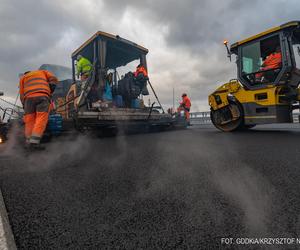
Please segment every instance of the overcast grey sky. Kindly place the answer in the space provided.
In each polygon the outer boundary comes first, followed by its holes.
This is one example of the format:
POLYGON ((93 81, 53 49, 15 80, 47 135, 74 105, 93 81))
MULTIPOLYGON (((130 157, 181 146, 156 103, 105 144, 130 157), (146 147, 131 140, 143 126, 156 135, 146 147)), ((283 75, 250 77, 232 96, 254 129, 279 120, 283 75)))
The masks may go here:
POLYGON ((296 0, 206 0, 127 0, 50 0, 0 0, 0 89, 12 98, 17 95, 18 73, 37 68, 44 63, 50 63, 71 66, 70 54, 81 44, 98 30, 116 34, 149 48, 148 60, 149 76, 165 107, 172 105, 172 88, 175 88, 177 103, 182 92, 186 92, 192 97, 193 111, 201 111, 208 110, 207 97, 218 85, 236 76, 235 63, 228 61, 222 41, 226 38, 231 43, 269 28, 293 20, 300 20, 300 3, 296 0))

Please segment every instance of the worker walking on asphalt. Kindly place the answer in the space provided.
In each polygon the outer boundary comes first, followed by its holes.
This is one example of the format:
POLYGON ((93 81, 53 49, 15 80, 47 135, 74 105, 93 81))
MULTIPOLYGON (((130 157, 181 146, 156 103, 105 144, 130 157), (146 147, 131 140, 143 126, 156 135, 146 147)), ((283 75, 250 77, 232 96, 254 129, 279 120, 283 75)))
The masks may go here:
POLYGON ((92 65, 90 61, 86 58, 81 55, 78 55, 77 58, 77 66, 76 64, 77 70, 77 75, 78 79, 80 75, 82 81, 86 80, 89 76, 92 69, 92 65))
POLYGON ((46 128, 48 122, 48 118, 50 107, 51 96, 55 89, 56 85, 58 81, 56 77, 48 71, 44 70, 37 70, 35 71, 31 71, 25 72, 23 76, 21 76, 19 86, 20 95, 20 99, 23 105, 24 110, 25 136, 26 140, 26 144, 29 148, 36 149, 43 149, 40 145, 40 141, 46 128))
POLYGON ((191 102, 186 93, 183 93, 182 96, 182 101, 180 102, 180 106, 178 108, 178 112, 183 111, 184 111, 186 120, 188 125, 190 126, 190 114, 191 102))

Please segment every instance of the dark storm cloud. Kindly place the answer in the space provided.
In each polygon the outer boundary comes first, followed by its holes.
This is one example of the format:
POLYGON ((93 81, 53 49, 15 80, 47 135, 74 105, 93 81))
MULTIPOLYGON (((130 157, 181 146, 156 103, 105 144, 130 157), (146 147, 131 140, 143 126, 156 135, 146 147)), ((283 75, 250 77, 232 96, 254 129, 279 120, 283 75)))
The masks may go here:
POLYGON ((32 59, 45 52, 56 44, 57 40, 63 33, 67 29, 69 24, 64 16, 58 14, 58 12, 56 8, 50 4, 50 1, 35 1, 31 0, 25 1, 0 1, 0 30, 1 34, 0 47, 0 66, 1 82, 7 85, 5 86, 1 85, 1 89, 5 87, 5 91, 11 94, 15 92, 17 77, 18 73, 23 72, 31 66, 32 59))
MULTIPOLYGON (((95 31, 95 27, 90 22, 89 15, 86 15, 86 10, 80 10, 80 5, 76 6, 75 0, 72 8, 68 8, 66 1, 49 1, 43 0, 39 1, 33 0, 20 1, 14 0, 0 0, 0 32, 1 36, 0 43, 0 73, 1 77, 0 82, 1 89, 5 91, 8 95, 15 95, 18 82, 18 73, 37 68, 44 63, 56 63, 64 65, 69 63, 70 54, 75 47, 69 48, 65 45, 61 51, 55 49, 68 32, 75 32, 78 37, 81 35, 86 38, 95 31)), ((71 1, 68 1, 70 6, 71 1)))
MULTIPOLYGON (((191 92, 193 99, 206 103, 207 95, 220 83, 235 77, 235 64, 228 61, 221 41, 225 38, 232 42, 242 39, 276 25, 292 20, 299 19, 300 6, 297 0, 286 1, 282 0, 248 1, 230 0, 226 1, 208 0, 190 0, 184 1, 166 0, 162 1, 154 0, 139 1, 135 0, 124 1, 120 0, 99 1, 95 0, 77 1, 47 1, 43 0, 39 1, 31 0, 24 1, 10 0, 0 0, 0 73, 1 77, 0 82, 1 90, 12 96, 16 94, 17 77, 18 73, 39 66, 43 63, 54 63, 69 65, 71 52, 86 39, 97 30, 102 30, 110 32, 120 32, 122 36, 126 37, 129 30, 134 30, 134 40, 139 43, 146 43, 150 50, 158 46, 154 44, 148 44, 140 31, 145 29, 151 37, 162 36, 166 45, 166 49, 177 55, 178 61, 182 60, 182 66, 184 73, 177 74, 172 59, 165 65, 163 70, 168 71, 181 88, 191 92), (135 28, 134 23, 120 22, 126 13, 130 13, 130 17, 146 22, 135 28), (185 80, 187 74, 194 74, 189 81, 185 80), (189 59, 182 55, 182 51, 189 55, 189 59), (160 27, 166 28, 166 32, 160 31, 160 27)), ((171 103, 170 95, 163 89, 160 95, 164 103, 171 103)), ((160 58, 152 58, 148 65, 155 64, 160 58)))
MULTIPOLYGON (((300 6, 298 0, 292 0, 288 1, 282 0, 255 0, 251 1, 235 0, 228 0, 224 1, 216 0, 196 0, 182 1, 168 0, 162 1, 156 0, 139 2, 138 0, 127 1, 127 5, 138 10, 137 13, 141 12, 143 17, 148 20, 158 23, 166 23, 169 27, 168 35, 166 38, 169 45, 178 46, 184 46, 199 53, 204 53, 209 51, 210 45, 222 43, 224 38, 230 39, 233 42, 246 36, 252 35, 271 27, 275 25, 279 25, 287 21, 299 19, 299 14, 300 6)), ((117 0, 111 0, 106 4, 112 6, 118 6, 122 5, 123 1, 117 0)))
MULTIPOLYGON (((155 25, 165 25, 169 28, 165 38, 168 47, 176 52, 176 48, 182 48, 189 52, 191 58, 198 59, 200 63, 196 63, 193 68, 186 68, 186 74, 198 74, 198 78, 193 81, 188 83, 184 80, 185 76, 181 75, 176 78, 179 85, 186 85, 186 89, 194 99, 206 104, 208 94, 214 90, 220 84, 236 77, 236 67, 234 61, 230 64, 226 56, 226 52, 222 42, 226 38, 232 43, 286 22, 299 19, 300 6, 297 0, 286 1, 282 0, 269 0, 263 1, 255 0, 251 1, 233 0, 222 1, 216 0, 197 0, 181 1, 167 0, 163 1, 155 0, 141 2, 136 0, 127 1, 127 8, 133 9, 140 18, 151 22, 155 25)), ((106 3, 111 7, 123 5, 121 0, 113 0, 106 3)), ((164 96, 165 100, 170 103, 171 97, 164 96)), ((187 61, 183 61, 182 66, 184 67, 189 65, 187 61)), ((172 69, 172 61, 168 66, 172 69)), ((177 60, 181 60, 180 53, 177 60)))

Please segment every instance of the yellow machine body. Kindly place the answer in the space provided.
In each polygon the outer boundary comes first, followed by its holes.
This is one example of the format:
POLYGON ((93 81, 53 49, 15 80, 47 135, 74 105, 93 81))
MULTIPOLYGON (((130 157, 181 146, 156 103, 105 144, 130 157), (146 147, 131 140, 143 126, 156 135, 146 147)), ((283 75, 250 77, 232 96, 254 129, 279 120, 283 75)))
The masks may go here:
POLYGON ((293 122, 292 115, 292 111, 299 107, 300 59, 300 22, 294 21, 268 30, 236 43, 232 44, 230 50, 228 49, 229 55, 235 54, 237 58, 237 63, 238 73, 237 78, 226 83, 221 86, 209 95, 208 101, 211 108, 211 119, 214 125, 219 129, 223 131, 231 131, 243 128, 250 128, 258 124, 283 123, 289 123, 293 122), (281 53, 281 62, 277 68, 267 69, 263 67, 264 63, 271 54, 281 53))

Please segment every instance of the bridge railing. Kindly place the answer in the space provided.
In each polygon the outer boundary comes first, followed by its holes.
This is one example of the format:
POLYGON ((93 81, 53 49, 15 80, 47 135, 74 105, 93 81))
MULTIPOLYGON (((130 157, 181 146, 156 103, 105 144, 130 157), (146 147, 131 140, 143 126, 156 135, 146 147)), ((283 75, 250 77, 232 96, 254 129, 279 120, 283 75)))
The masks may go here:
POLYGON ((195 124, 210 124, 211 122, 210 116, 210 112, 191 112, 190 115, 191 122, 195 124))
POLYGON ((23 108, 3 98, 0 98, 0 121, 5 121, 8 119, 13 118, 17 118, 24 113, 23 108))
MULTIPOLYGON (((195 124, 210 124, 211 122, 210 116, 210 112, 191 112, 190 114, 191 122, 195 124)), ((298 112, 294 112, 293 115, 293 122, 295 123, 299 123, 299 117, 300 113, 298 112)))
POLYGON ((294 112, 293 115, 293 122, 295 123, 299 123, 299 117, 300 113, 298 112, 294 112))

